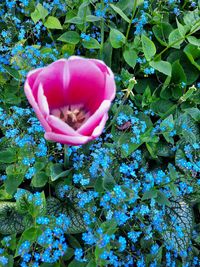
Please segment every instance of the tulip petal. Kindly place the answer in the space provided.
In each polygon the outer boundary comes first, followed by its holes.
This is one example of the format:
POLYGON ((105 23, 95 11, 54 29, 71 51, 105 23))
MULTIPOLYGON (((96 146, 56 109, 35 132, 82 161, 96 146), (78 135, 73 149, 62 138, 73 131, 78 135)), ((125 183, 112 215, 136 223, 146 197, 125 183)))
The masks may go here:
POLYGON ((48 104, 50 109, 54 109, 65 105, 66 99, 66 93, 68 86, 70 78, 68 63, 69 62, 65 59, 61 59, 57 61, 44 68, 38 76, 34 84, 33 89, 34 95, 37 96, 37 93, 40 83, 43 85, 44 95, 46 96, 48 104))
POLYGON ((101 71, 105 73, 106 77, 105 94, 105 99, 108 99, 112 101, 115 97, 116 91, 116 87, 114 77, 114 75, 111 69, 107 66, 106 65, 103 61, 95 59, 90 59, 90 61, 91 61, 98 66, 101 70, 101 71))
POLYGON ((86 143, 92 139, 91 137, 79 136, 68 136, 61 134, 59 134, 51 132, 47 132, 45 133, 45 137, 48 141, 49 140, 57 142, 64 144, 73 145, 81 145, 86 143))
POLYGON ((95 112, 95 110, 99 107, 101 103, 104 99, 106 78, 103 72, 93 62, 88 59, 86 59, 79 57, 69 57, 70 80, 69 85, 67 92, 66 98, 68 102, 67 104, 80 104, 80 103, 84 104, 91 113, 95 112))
MULTIPOLYGON (((34 96, 33 95, 31 88, 29 84, 29 80, 28 77, 25 83, 24 90, 27 98, 29 102, 33 108, 36 114, 42 125, 46 131, 51 131, 51 127, 48 124, 44 117, 44 116, 41 111, 36 101, 34 96)), ((29 77, 30 79, 30 76, 29 77)))
POLYGON ((50 115, 49 114, 49 108, 48 104, 47 99, 44 94, 44 92, 42 84, 39 85, 38 94, 38 105, 40 109, 44 116, 50 115))
POLYGON ((100 106, 96 111, 77 131, 81 134, 87 136, 91 135, 93 131, 100 123, 103 117, 108 111, 110 107, 111 103, 109 100, 104 100, 100 106))
POLYGON ((103 131, 105 125, 108 118, 108 114, 106 113, 103 117, 100 123, 94 130, 92 134, 93 137, 95 138, 100 136, 103 131))
POLYGON ((71 136, 82 136, 77 132, 71 127, 66 123, 57 117, 56 117, 53 115, 49 115, 47 118, 47 120, 53 131, 53 132, 61 134, 63 134, 71 136))

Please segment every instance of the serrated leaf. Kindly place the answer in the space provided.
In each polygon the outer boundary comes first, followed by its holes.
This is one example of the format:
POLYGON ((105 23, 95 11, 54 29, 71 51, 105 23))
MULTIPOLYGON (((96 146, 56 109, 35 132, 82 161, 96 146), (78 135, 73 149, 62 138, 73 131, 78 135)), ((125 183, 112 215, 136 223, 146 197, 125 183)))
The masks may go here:
POLYGON ((148 60, 146 61, 150 61, 152 57, 156 54, 156 48, 152 40, 150 40, 147 36, 143 35, 142 34, 142 38, 141 36, 143 50, 145 57, 148 60))
POLYGON ((171 64, 170 62, 159 60, 161 61, 152 61, 149 63, 151 67, 152 67, 162 73, 168 76, 171 76, 172 68, 171 64))
POLYGON ((79 43, 80 39, 80 37, 78 33, 74 31, 69 31, 65 33, 60 36, 57 40, 60 41, 72 44, 76 44, 79 43))
POLYGON ((113 48, 118 48, 122 47, 125 42, 126 38, 125 37, 119 30, 115 29, 111 29, 110 34, 110 41, 113 48))
POLYGON ((126 22, 130 23, 130 20, 124 13, 120 8, 112 4, 110 4, 110 5, 114 11, 122 17, 126 22))
POLYGON ((50 16, 49 16, 44 24, 45 27, 49 29, 63 29, 63 28, 60 22, 56 17, 50 16))

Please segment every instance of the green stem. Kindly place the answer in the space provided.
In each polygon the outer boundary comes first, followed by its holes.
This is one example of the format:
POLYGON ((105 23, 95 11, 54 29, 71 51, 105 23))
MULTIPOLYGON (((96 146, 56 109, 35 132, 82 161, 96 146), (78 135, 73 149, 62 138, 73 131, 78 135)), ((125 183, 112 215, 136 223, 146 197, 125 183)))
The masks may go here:
POLYGON ((135 0, 134 3, 132 16, 130 20, 130 22, 128 26, 128 28, 126 34, 126 43, 128 40, 128 38, 132 23, 133 18, 134 18, 137 6, 137 0, 135 0))
POLYGON ((58 52, 58 49, 56 43, 50 30, 47 28, 48 34, 49 32, 50 37, 53 42, 56 49, 58 52))
MULTIPOLYGON (((100 59, 103 60, 103 55, 104 41, 104 19, 102 16, 101 21, 101 40, 100 55, 100 59)), ((104 4, 103 0, 101 2, 102 6, 102 10, 104 8, 104 4)))
POLYGON ((66 170, 69 165, 69 156, 68 149, 68 145, 64 145, 64 168, 65 166, 66 170))
POLYGON ((193 31, 182 37, 177 40, 176 40, 170 44, 157 55, 156 56, 154 59, 155 61, 160 58, 161 55, 166 52, 169 48, 173 47, 173 46, 181 41, 185 40, 185 39, 194 33, 199 26, 198 23, 200 22, 200 18, 196 23, 197 25, 193 30, 193 31))

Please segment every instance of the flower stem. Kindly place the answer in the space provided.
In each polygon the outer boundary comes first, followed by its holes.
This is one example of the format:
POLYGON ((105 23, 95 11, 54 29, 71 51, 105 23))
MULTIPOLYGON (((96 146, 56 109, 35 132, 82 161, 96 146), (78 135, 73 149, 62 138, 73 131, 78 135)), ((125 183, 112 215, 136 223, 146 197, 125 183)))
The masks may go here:
POLYGON ((69 156, 68 145, 65 144, 64 147, 64 166, 67 170, 67 168, 69 165, 69 156))
POLYGON ((135 0, 134 3, 132 16, 130 20, 130 22, 128 26, 128 28, 126 34, 126 43, 128 40, 128 38, 132 23, 133 18, 134 18, 137 6, 137 0, 135 0))

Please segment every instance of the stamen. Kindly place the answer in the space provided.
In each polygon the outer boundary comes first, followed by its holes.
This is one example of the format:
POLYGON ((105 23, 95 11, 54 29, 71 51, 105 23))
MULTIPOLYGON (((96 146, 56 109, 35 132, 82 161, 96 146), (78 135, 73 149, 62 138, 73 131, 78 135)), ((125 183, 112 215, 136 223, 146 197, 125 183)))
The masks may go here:
POLYGON ((59 109, 55 109, 51 111, 51 114, 59 118, 76 130, 81 127, 81 126, 89 117, 89 112, 86 112, 85 108, 81 105, 69 105, 71 106, 66 106, 59 109))

